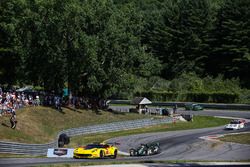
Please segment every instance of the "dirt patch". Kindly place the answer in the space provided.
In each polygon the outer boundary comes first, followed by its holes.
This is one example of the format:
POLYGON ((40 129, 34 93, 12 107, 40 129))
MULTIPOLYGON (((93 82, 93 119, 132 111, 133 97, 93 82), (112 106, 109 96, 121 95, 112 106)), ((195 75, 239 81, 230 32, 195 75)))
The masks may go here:
POLYGON ((214 149, 218 149, 222 147, 223 147, 223 142, 218 141, 214 141, 210 143, 209 146, 210 148, 214 149))

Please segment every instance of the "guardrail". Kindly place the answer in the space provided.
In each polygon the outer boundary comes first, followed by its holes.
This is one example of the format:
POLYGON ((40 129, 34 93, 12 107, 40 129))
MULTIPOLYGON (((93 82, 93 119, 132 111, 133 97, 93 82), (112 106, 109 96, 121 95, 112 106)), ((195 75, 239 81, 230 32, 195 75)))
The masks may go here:
POLYGON ((29 144, 21 143, 9 142, 5 142, 1 141, 0 144, 0 153, 20 154, 40 155, 46 155, 48 147, 49 148, 53 148, 57 147, 57 141, 51 142, 53 143, 41 144, 29 144))
MULTIPOLYGON (((154 102, 150 105, 157 106, 166 106, 173 107, 176 103, 178 106, 179 107, 184 107, 185 104, 190 103, 194 103, 199 104, 206 108, 217 109, 229 109, 234 110, 232 109, 239 110, 250 110, 250 104, 235 104, 217 103, 208 103, 190 102, 154 102)), ((131 102, 128 100, 111 100, 110 103, 113 104, 120 104, 131 105, 131 102)), ((120 110, 118 109, 117 109, 118 111, 120 110)))
MULTIPOLYGON (((82 127, 78 128, 74 128, 66 130, 59 132, 58 136, 63 133, 64 133, 71 137, 74 136, 80 135, 84 135, 98 133, 114 132, 116 131, 127 130, 145 127, 146 126, 150 126, 164 123, 168 123, 172 122, 172 118, 165 118, 163 119, 146 119, 127 121, 119 122, 115 122, 106 124, 102 124, 93 126, 82 127)), ((56 148, 58 145, 57 140, 54 141, 46 144, 29 144, 10 142, 6 142, 0 141, 0 153, 20 154, 39 155, 46 155, 47 153, 47 149, 50 148, 56 148)))

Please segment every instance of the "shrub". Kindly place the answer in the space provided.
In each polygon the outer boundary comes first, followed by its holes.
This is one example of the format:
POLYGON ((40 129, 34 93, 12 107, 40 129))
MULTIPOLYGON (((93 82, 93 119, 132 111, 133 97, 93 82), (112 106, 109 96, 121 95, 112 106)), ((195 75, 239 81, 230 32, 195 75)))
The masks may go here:
POLYGON ((235 103, 239 101, 239 94, 222 92, 214 92, 210 93, 206 92, 190 92, 178 94, 179 93, 170 92, 147 91, 145 91, 143 92, 138 92, 134 95, 137 96, 141 96, 146 97, 153 101, 185 101, 202 102, 207 103, 205 102, 222 103, 235 103))

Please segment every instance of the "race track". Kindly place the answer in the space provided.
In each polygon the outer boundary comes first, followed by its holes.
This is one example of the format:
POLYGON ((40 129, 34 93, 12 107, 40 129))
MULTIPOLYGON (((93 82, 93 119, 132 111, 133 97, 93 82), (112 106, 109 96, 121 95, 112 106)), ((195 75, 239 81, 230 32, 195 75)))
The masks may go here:
POLYGON ((179 109, 177 112, 177 113, 182 114, 189 114, 205 116, 214 116, 231 117, 242 118, 249 119, 250 121, 250 111, 243 111, 227 110, 212 110, 196 111, 187 111, 183 109, 179 109))
MULTIPOLYGON (((136 135, 124 137, 116 138, 109 140, 112 142, 116 142, 121 143, 120 147, 120 151, 129 153, 128 152, 129 149, 138 147, 142 143, 160 142, 162 150, 161 154, 150 157, 156 160, 212 160, 216 161, 221 160, 231 160, 229 161, 238 160, 250 160, 250 145, 245 145, 232 143, 228 143, 215 141, 207 141, 199 138, 205 136, 211 136, 220 134, 224 134, 244 132, 250 132, 250 123, 248 123, 245 128, 240 130, 234 131, 227 131, 223 129, 223 127, 210 128, 190 130, 169 132, 153 133, 136 135)), ((177 113, 182 114, 188 114, 210 116, 217 116, 230 117, 243 118, 250 119, 250 112, 244 111, 234 111, 216 110, 194 111, 187 111, 179 109, 177 113)))
MULTIPOLYGON (((207 141, 199 138, 205 136, 213 136, 217 134, 225 134, 234 132, 236 131, 227 131, 223 130, 223 127, 218 127, 214 128, 210 128, 191 130, 179 131, 167 132, 153 133, 136 135, 124 137, 115 138, 110 140, 112 142, 117 142, 122 144, 119 147, 120 151, 124 152, 128 152, 129 148, 133 148, 137 147, 142 143, 160 142, 161 147, 162 151, 159 155, 149 156, 155 160, 209 160, 213 161, 224 160, 249 160, 250 150, 250 146, 248 145, 237 144, 220 142, 216 141, 207 141)), ((245 128, 236 132, 250 131, 249 123, 246 128, 245 128)), ((148 159, 149 157, 142 157, 140 158, 148 159)))
MULTIPOLYGON (((115 160, 117 162, 122 161, 133 162, 140 161, 161 160, 200 160, 219 161, 250 160, 250 145, 244 145, 231 143, 227 143, 215 141, 207 141, 199 138, 205 136, 212 136, 216 134, 225 134, 235 132, 235 131, 227 131, 223 130, 223 127, 214 127, 216 128, 194 129, 195 130, 176 131, 170 132, 152 133, 135 135, 110 139, 110 141, 120 143, 119 147, 120 151, 124 152, 128 152, 131 147, 136 147, 143 143, 149 143, 155 141, 160 142, 162 152, 158 155, 143 157, 119 157, 115 160)), ((27 166, 43 164, 68 163, 92 162, 115 161, 109 159, 93 159, 95 160, 83 159, 78 160, 72 159, 48 158, 0 158, 0 166, 6 166, 10 167, 19 166, 27 166)), ((250 118, 250 112, 244 111, 220 111, 216 110, 202 111, 187 111, 179 110, 178 113, 191 113, 195 115, 224 116, 233 117, 250 118)), ((236 131, 238 132, 244 132, 242 131, 250 132, 250 127, 249 122, 246 128, 236 131)))

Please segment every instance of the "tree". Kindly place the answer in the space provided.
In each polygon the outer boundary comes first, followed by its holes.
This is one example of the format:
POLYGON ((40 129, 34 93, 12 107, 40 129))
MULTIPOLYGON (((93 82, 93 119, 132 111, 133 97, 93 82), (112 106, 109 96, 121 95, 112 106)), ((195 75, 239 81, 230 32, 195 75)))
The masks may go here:
POLYGON ((218 11, 216 24, 211 34, 211 47, 212 49, 208 61, 208 66, 207 68, 210 73, 214 75, 223 74, 227 78, 231 78, 240 77, 243 85, 250 88, 249 82, 250 62, 250 38, 249 40, 250 32, 250 19, 249 21, 250 13, 250 0, 238 0, 240 1, 227 0, 224 4, 218 11), (213 66, 216 65, 216 68, 213 66))
POLYGON ((121 6, 115 6, 111 0, 100 1, 96 0, 88 1, 80 1, 76 0, 66 1, 35 1, 31 0, 26 2, 26 9, 21 13, 22 17, 18 21, 16 28, 18 39, 18 43, 17 51, 20 53, 23 66, 23 71, 27 79, 27 83, 44 86, 46 90, 53 90, 59 93, 67 82, 72 93, 75 94, 81 93, 92 98, 106 98, 113 95, 118 95, 122 92, 132 90, 137 77, 148 77, 158 72, 160 66, 158 60, 152 57, 152 55, 145 52, 145 48, 141 43, 141 31, 143 26, 142 15, 138 12, 133 4, 129 4, 121 6))
POLYGON ((205 0, 194 1, 188 0, 174 1, 167 1, 165 4, 165 11, 163 15, 164 23, 161 25, 154 31, 150 35, 150 43, 153 52, 163 62, 164 68, 161 75, 165 78, 172 78, 185 72, 195 71, 200 75, 204 74, 204 61, 207 57, 205 50, 208 46, 206 40, 208 31, 211 25, 211 17, 210 13, 211 11, 211 7, 209 1, 205 0))
MULTIPOLYGON (((84 65, 86 74, 82 79, 83 91, 87 94, 99 98, 106 98, 112 96, 120 96, 124 92, 132 91, 137 77, 148 77, 158 72, 159 70, 159 62, 149 54, 146 53, 144 48, 141 43, 140 34, 143 26, 142 15, 136 11, 136 9, 133 4, 129 4, 116 8, 111 4, 106 4, 105 12, 99 9, 100 14, 96 11, 95 15, 101 15, 106 17, 94 20, 99 23, 99 30, 96 34, 96 36, 89 36, 89 42, 86 48, 86 64, 84 65)), ((94 5, 100 7, 101 5, 94 5)), ((95 26, 94 29, 98 29, 95 26)))
POLYGON ((17 76, 18 71, 19 61, 19 57, 17 53, 15 52, 13 43, 16 39, 15 32, 15 24, 16 20, 15 18, 17 14, 21 9, 22 11, 22 3, 17 1, 7 0, 2 0, 4 1, 0 1, 0 79, 0 84, 7 84, 10 86, 16 83, 18 75, 17 76))

